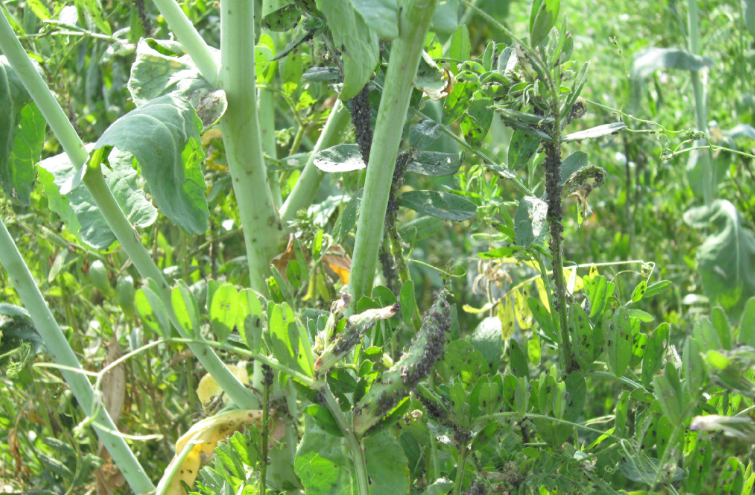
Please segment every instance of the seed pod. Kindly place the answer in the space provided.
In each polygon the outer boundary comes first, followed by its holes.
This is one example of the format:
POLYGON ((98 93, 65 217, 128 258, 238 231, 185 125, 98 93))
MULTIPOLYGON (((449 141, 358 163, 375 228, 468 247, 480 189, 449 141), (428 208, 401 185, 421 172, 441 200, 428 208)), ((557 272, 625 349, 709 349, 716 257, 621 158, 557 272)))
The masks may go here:
POLYGON ((443 290, 437 293, 433 306, 424 316, 421 328, 411 345, 407 353, 382 376, 382 381, 373 383, 371 388, 359 402, 354 411, 354 429, 359 436, 363 435, 397 404, 400 399, 408 395, 432 370, 436 362, 442 355, 447 333, 451 328, 450 306, 446 300, 447 291, 443 290))
POLYGON ((134 306, 135 292, 133 278, 129 275, 123 275, 118 281, 116 287, 116 292, 117 302, 126 315, 130 318, 134 315, 134 306))
MULTIPOLYGON (((393 317, 399 310, 399 306, 396 302, 394 305, 379 309, 371 309, 357 315, 354 315, 348 318, 344 329, 328 347, 318 359, 315 364, 315 372, 318 374, 328 370, 347 354, 356 344, 360 342, 364 334, 379 320, 387 319, 393 317)), ((335 313, 331 313, 330 319, 334 317, 335 313)))
POLYGON ((96 259, 89 267, 89 279, 105 298, 113 297, 113 290, 110 281, 108 277, 107 270, 102 262, 96 259))

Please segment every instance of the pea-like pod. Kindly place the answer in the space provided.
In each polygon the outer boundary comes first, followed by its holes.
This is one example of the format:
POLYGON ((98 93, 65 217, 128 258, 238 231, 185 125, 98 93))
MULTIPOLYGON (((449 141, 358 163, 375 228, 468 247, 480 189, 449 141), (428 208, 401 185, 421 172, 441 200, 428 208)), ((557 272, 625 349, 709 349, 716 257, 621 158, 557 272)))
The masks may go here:
POLYGON ((90 280, 93 284, 105 298, 110 298, 113 294, 113 289, 111 285, 105 265, 99 260, 97 260, 90 264, 88 275, 90 280))
POLYGON ((396 406, 400 399, 408 395, 432 370, 436 362, 442 355, 447 332, 451 329, 451 308, 446 300, 447 292, 444 290, 437 293, 432 307, 425 315, 419 332, 408 350, 399 361, 373 383, 370 389, 354 408, 354 431, 358 436, 362 436, 396 406))
POLYGON ((124 312, 130 319, 134 314, 134 308, 135 292, 133 278, 129 275, 122 275, 119 279, 116 285, 116 296, 118 304, 124 312))

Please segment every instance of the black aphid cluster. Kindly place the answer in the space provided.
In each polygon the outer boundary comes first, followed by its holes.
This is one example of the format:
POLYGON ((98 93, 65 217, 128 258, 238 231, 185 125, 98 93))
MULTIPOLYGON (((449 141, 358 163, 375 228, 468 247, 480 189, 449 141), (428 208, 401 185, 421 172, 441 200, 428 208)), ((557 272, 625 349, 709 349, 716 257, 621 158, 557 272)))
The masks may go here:
POLYGON ((423 318, 422 328, 409 349, 409 353, 422 353, 419 361, 409 364, 402 372, 402 381, 407 388, 414 389, 420 381, 429 375, 438 359, 442 357, 447 332, 451 329, 450 306, 445 298, 445 291, 440 291, 435 294, 436 302, 423 318), (426 338, 421 350, 416 348, 420 344, 421 335, 426 332, 426 338))
POLYGON ((474 480, 469 490, 465 491, 465 495, 487 495, 487 490, 485 486, 479 478, 474 480))
POLYGON ((412 155, 411 151, 406 150, 398 154, 395 166, 386 214, 386 224, 389 228, 393 224, 395 224, 396 217, 399 207, 397 199, 400 191, 403 186, 405 176, 408 165, 411 161, 412 155))
POLYGON ((561 145, 558 143, 544 143, 545 155, 544 165, 546 180, 546 199, 548 206, 548 217, 553 220, 549 222, 551 238, 550 239, 550 245, 551 251, 554 257, 560 255, 556 251, 560 249, 560 245, 564 228, 561 222, 563 215, 561 199, 562 186, 561 185, 561 145))
MULTIPOLYGON (((334 354, 340 354, 345 353, 352 349, 360 340, 363 333, 359 332, 357 326, 351 323, 347 320, 345 330, 336 336, 337 341, 334 347, 334 354)), ((374 323, 366 328, 365 331, 374 325, 374 323)))
POLYGON ((354 128, 355 138, 360 150, 365 165, 368 165, 373 137, 373 130, 371 124, 371 107, 369 101, 369 84, 367 84, 357 95, 350 100, 351 114, 351 118, 354 128))
POLYGON ((268 387, 272 385, 274 380, 274 377, 272 369, 269 365, 263 363, 261 367, 262 369, 262 381, 263 385, 268 387))

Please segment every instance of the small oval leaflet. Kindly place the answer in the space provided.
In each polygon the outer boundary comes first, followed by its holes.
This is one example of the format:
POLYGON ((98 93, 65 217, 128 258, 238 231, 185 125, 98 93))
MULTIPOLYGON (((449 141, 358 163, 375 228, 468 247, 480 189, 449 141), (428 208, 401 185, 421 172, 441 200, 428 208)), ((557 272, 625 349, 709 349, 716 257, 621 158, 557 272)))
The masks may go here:
POLYGON ((331 147, 317 153, 313 161, 316 167, 320 170, 327 173, 349 172, 366 168, 366 166, 363 161, 361 155, 358 145, 354 144, 345 144, 331 147))
POLYGON ((400 205, 421 213, 446 220, 453 220, 457 221, 470 219, 476 216, 477 206, 467 199, 459 196, 443 192, 433 191, 409 191, 402 194, 398 199, 400 205))

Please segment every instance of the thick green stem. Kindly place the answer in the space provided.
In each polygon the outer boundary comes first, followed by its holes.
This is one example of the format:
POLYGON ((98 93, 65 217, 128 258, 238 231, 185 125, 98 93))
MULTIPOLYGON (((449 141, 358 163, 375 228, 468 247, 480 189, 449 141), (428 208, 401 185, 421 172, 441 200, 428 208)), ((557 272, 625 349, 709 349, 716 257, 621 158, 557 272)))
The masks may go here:
MULTIPOLYGON (((694 95, 697 126, 700 131, 706 134, 708 133, 706 101, 704 88, 699 71, 690 71, 694 95)), ((712 162, 710 150, 698 151, 702 170, 702 181, 703 195, 705 204, 710 204, 715 196, 715 186, 717 179, 712 162)), ((700 55, 699 17, 697 0, 688 0, 689 50, 692 55, 700 55)), ((697 146, 702 146, 708 143, 704 140, 697 140, 697 146)))
MULTIPOLYGON (((142 277, 153 279, 159 287, 161 297, 168 312, 170 321, 183 338, 194 337, 186 334, 176 317, 172 309, 170 288, 161 271, 153 261, 145 247, 123 213, 108 187, 99 168, 90 166, 84 177, 84 182, 104 218, 142 277)), ((257 402, 253 395, 229 370, 213 350, 201 342, 201 337, 196 337, 199 342, 187 344, 202 365, 213 377, 228 396, 241 407, 247 409, 255 408, 257 402)))
POLYGON ((284 224, 295 219, 298 211, 309 207, 313 200, 325 174, 314 165, 314 157, 320 151, 333 146, 339 143, 343 131, 349 124, 351 115, 338 99, 329 116, 325 126, 314 148, 310 154, 307 162, 295 186, 281 208, 280 212, 281 218, 284 224))
POLYGON ((211 85, 216 86, 218 74, 218 64, 209 47, 186 16, 181 8, 175 0, 153 0, 158 9, 179 41, 199 70, 202 75, 211 85))
POLYGON ((226 154, 244 232, 251 287, 263 294, 267 293, 266 279, 270 274, 270 261, 278 254, 282 236, 282 226, 269 185, 263 153, 263 147, 258 114, 254 52, 255 48, 254 27, 254 2, 247 0, 222 0, 221 5, 221 68, 219 74, 220 87, 226 92, 229 107, 221 120, 221 125, 226 154))
POLYGON ((458 461, 456 477, 454 485, 454 495, 461 495, 464 477, 464 472, 468 450, 468 446, 463 445, 461 450, 459 454, 459 461, 458 461))
POLYGON ((395 165, 414 81, 425 39, 437 0, 409 0, 404 3, 400 21, 400 36, 393 43, 374 134, 373 142, 367 171, 360 216, 358 224, 349 289, 355 303, 363 296, 371 294, 382 236, 382 226, 384 222, 395 165))
MULTIPOLYGON (((0 219, 0 259, 5 267, 24 305, 30 314, 36 329, 42 338, 55 363, 68 368, 81 369, 77 358, 45 302, 35 282, 4 223, 0 219)), ((100 429, 95 426, 95 430, 135 494, 145 494, 154 491, 153 484, 123 438, 111 433, 118 430, 104 407, 100 403, 96 409, 95 422, 104 426, 108 431, 100 429)), ((95 404, 94 391, 87 377, 83 374, 68 370, 60 370, 86 415, 92 414, 95 404)))

